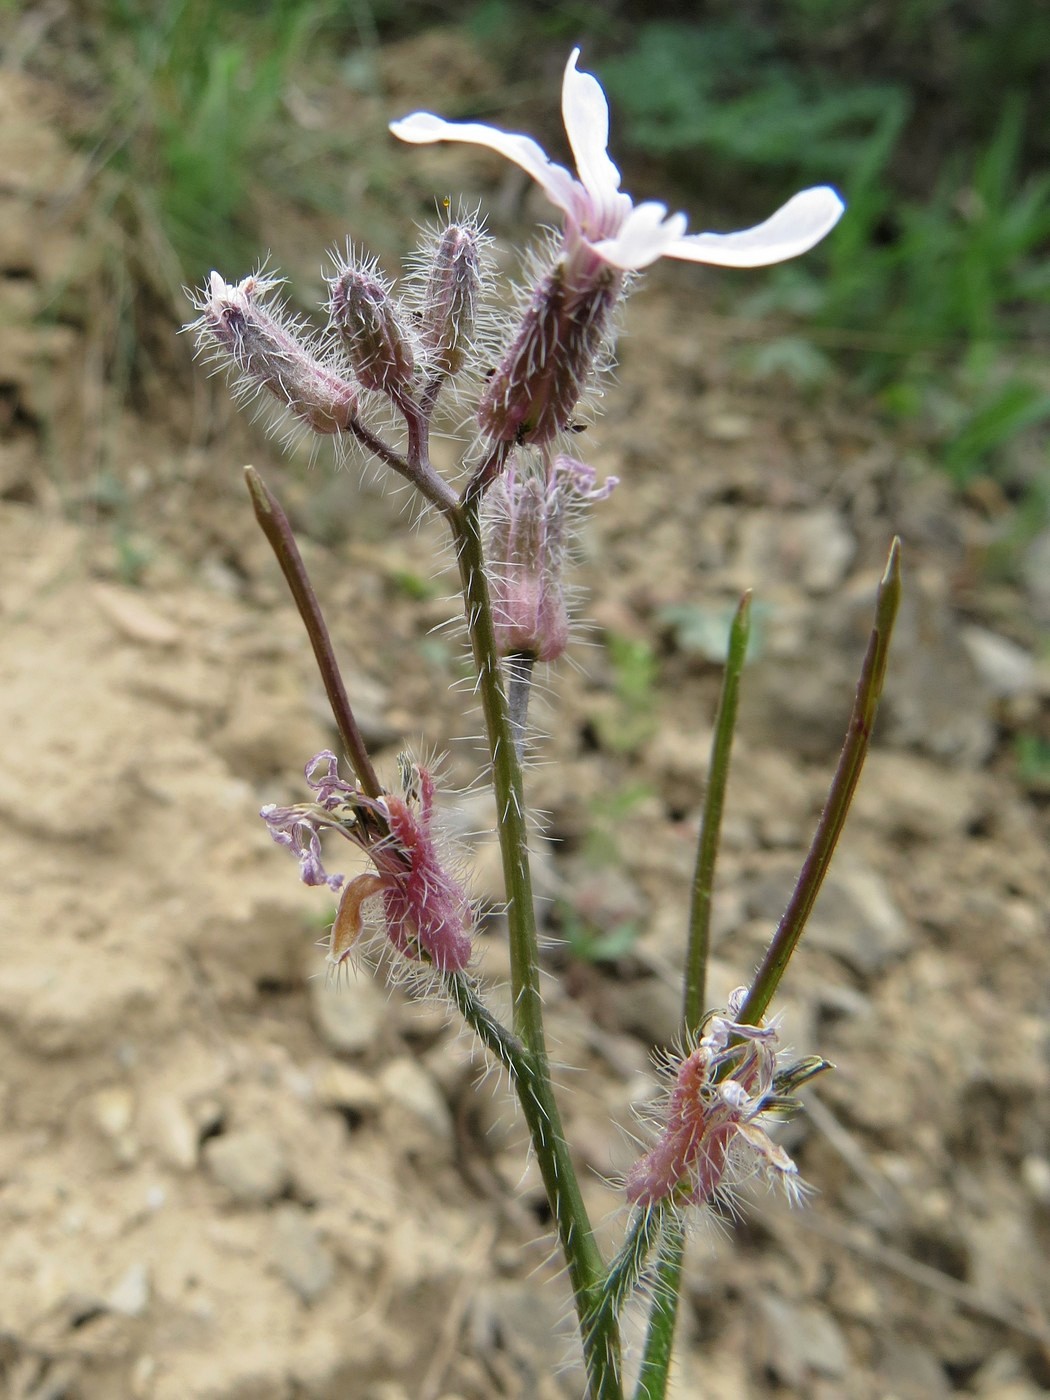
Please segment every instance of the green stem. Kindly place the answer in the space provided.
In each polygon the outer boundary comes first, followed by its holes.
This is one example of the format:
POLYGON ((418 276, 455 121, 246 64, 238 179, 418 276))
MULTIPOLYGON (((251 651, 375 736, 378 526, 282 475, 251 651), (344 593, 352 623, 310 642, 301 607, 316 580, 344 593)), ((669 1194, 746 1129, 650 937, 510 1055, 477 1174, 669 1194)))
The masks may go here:
POLYGON ((741 1024, 758 1024, 767 1010, 806 925, 842 831, 868 749, 886 671, 889 645, 901 595, 900 539, 895 536, 877 594, 874 623, 862 667, 846 738, 821 817, 792 895, 754 979, 739 1018, 741 1024))
POLYGON ((614 1314, 603 1315, 595 1326, 588 1326, 604 1271, 565 1138, 551 1081, 542 1016, 537 935, 529 859, 523 781, 496 640, 485 570, 480 514, 483 484, 499 470, 494 458, 509 449, 503 447, 479 470, 474 479, 478 489, 467 491, 450 521, 453 527, 468 626, 489 744, 502 863, 508 903, 507 912, 515 1032, 524 1050, 516 1065, 515 1083, 567 1263, 581 1329, 590 1400, 622 1400, 617 1319, 614 1314))
POLYGON ((712 741, 708 781, 703 810, 693 883, 685 977, 684 1017, 687 1040, 697 1035, 705 1012, 706 977, 710 948, 710 925, 714 872, 720 841, 722 816, 738 707, 740 683, 750 637, 751 595, 749 590, 743 596, 732 621, 725 668, 712 741))
MULTIPOLYGON (((706 1008, 706 978, 710 947, 710 924, 715 866, 720 842, 721 825, 739 698, 740 683, 750 637, 751 593, 745 592, 733 617, 711 749, 708 781, 701 822, 693 884, 686 963, 683 1011, 686 1041, 690 1045, 698 1035, 706 1008)), ((666 1390, 676 1322, 684 1249, 684 1230, 680 1219, 671 1218, 661 1235, 654 1277, 646 1343, 635 1400, 662 1400, 666 1390)))
POLYGON ((464 1019, 494 1057, 510 1074, 515 1083, 529 1074, 524 1048, 519 1040, 509 1032, 485 1005, 478 994, 476 985, 462 973, 448 974, 444 979, 445 986, 464 1019))
POLYGON ((649 1256, 657 1244, 665 1227, 665 1209, 661 1201, 648 1208, 636 1210, 622 1245, 604 1276, 595 1315, 604 1309, 618 1314, 641 1280, 649 1256))
POLYGON ((286 514, 275 497, 252 466, 243 469, 255 516, 278 561, 307 632, 341 739, 361 788, 369 797, 378 798, 383 792, 352 710, 335 656, 329 633, 286 514))
POLYGON ((637 1383, 634 1400, 664 1400, 667 1390, 680 1291, 685 1242, 684 1223, 682 1216, 671 1213, 661 1236, 657 1269, 644 1352, 637 1383))

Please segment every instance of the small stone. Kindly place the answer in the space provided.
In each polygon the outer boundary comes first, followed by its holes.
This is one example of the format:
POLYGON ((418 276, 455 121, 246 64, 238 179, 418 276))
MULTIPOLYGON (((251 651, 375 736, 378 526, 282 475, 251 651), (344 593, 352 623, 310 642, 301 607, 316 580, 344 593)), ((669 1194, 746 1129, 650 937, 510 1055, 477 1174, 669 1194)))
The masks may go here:
POLYGON ((172 1094, 159 1094, 149 1098, 140 1115, 140 1129, 144 1142, 153 1149, 166 1165, 178 1171, 192 1170, 198 1162, 198 1130, 185 1105, 172 1094))
POLYGON ((402 1056, 388 1064, 377 1079, 380 1095, 406 1109, 424 1124, 433 1135, 444 1141, 452 1141, 453 1126, 449 1108, 436 1083, 416 1061, 402 1056))
POLYGON ((91 1098, 91 1112, 96 1125, 108 1138, 116 1140, 126 1134, 130 1128, 134 1109, 134 1097, 131 1090, 123 1087, 111 1087, 97 1091, 91 1098))
POLYGON ((306 1304, 317 1300, 329 1285, 334 1275, 334 1262, 307 1213, 301 1206, 290 1203, 278 1208, 274 1213, 272 1252, 274 1265, 281 1276, 306 1304))
POLYGON ((160 648, 171 647, 180 639, 180 632, 176 625, 153 610, 140 594, 130 589, 99 583, 93 589, 95 599, 100 609, 121 635, 130 641, 160 648))
POLYGON ((149 1270, 144 1263, 132 1264, 104 1298, 104 1306, 111 1311, 127 1317, 141 1317, 147 1310, 150 1298, 151 1290, 149 1270))
POLYGON ((681 991, 658 977, 652 977, 617 986, 609 992, 617 1024, 622 1029, 638 1036, 651 1046, 666 1046, 672 1044, 681 1031, 682 1021, 681 991))
POLYGON ((341 1062, 328 1062, 314 1080, 314 1092, 317 1098, 325 1107, 346 1110, 362 1115, 375 1113, 380 1103, 380 1094, 374 1078, 341 1062))
MULTIPOLYGON (((825 949, 861 975, 872 976, 909 950, 914 940, 913 933, 892 899, 884 880, 872 869, 840 859, 827 876, 804 934, 808 945, 825 949)), ((775 926, 787 904, 797 876, 795 863, 776 873, 771 872, 755 884, 747 899, 750 914, 775 926)))
POLYGON ((131 1128, 134 1111, 134 1097, 131 1090, 120 1087, 111 1087, 97 1092, 91 1099, 91 1113, 96 1126, 109 1143, 118 1161, 126 1165, 132 1163, 138 1155, 139 1144, 131 1128))
POLYGON ((760 1298, 759 1305, 767 1327, 766 1365, 783 1385, 805 1390, 812 1374, 839 1379, 847 1373, 850 1362, 847 1346, 840 1330, 828 1312, 814 1305, 798 1306, 771 1294, 760 1298))
POLYGON ((953 1393, 944 1370, 934 1353, 923 1345, 890 1336, 884 1343, 878 1371, 880 1379, 887 1384, 887 1391, 897 1400, 937 1400, 953 1393))
POLYGON ((204 1145, 204 1160, 214 1179, 227 1189, 233 1198, 241 1205, 259 1205, 275 1199, 285 1188, 288 1182, 288 1170, 283 1151, 276 1140, 264 1132, 248 1129, 232 1132, 210 1139, 204 1145))
POLYGON ((754 430, 754 421, 746 415, 729 411, 720 411, 708 415, 703 421, 703 432, 710 440, 729 443, 742 441, 752 435, 754 430))
POLYGON ((311 1009, 316 1028, 322 1039, 332 1050, 346 1054, 362 1054, 376 1043, 382 1026, 389 1016, 387 996, 367 975, 362 974, 346 982, 317 978, 310 985, 311 1009))
POLYGON ((971 625, 962 631, 962 639, 981 677, 991 694, 999 698, 1009 698, 1031 692, 1035 687, 1037 668, 1033 655, 1009 639, 987 629, 971 625))
POLYGON ((1025 1188, 1030 1197, 1043 1207, 1050 1207, 1050 1161, 1045 1157, 1030 1153, 1022 1160, 1020 1174, 1025 1188))

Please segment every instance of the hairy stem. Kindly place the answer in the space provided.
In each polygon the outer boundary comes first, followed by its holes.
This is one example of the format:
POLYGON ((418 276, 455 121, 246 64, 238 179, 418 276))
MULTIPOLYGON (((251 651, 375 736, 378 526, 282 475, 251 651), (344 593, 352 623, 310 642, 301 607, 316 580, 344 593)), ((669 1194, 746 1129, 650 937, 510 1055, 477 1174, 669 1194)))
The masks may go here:
POLYGON ((684 1220, 671 1214, 662 1233, 645 1345, 634 1400, 664 1400, 669 1377, 681 1282, 685 1243, 684 1220))
MULTIPOLYGON (((579 1318, 591 1400, 622 1400, 617 1318, 605 1313, 594 1327, 585 1322, 595 1311, 595 1296, 604 1272, 568 1148, 552 1086, 544 1031, 540 991, 538 945, 530 867, 522 774, 496 641, 483 555, 479 490, 467 494, 452 518, 468 626, 488 738, 507 903, 515 1032, 525 1050, 515 1066, 515 1082, 567 1264, 579 1318)), ((501 461, 484 462, 473 480, 480 483, 497 475, 501 461)), ((502 457, 508 449, 501 444, 492 455, 502 457)))
POLYGON ((418 489, 422 495, 444 515, 450 518, 455 511, 458 503, 455 492, 430 464, 423 449, 422 433, 423 425, 418 412, 405 413, 409 431, 410 456, 405 456, 395 450, 355 418, 348 429, 360 444, 418 489))

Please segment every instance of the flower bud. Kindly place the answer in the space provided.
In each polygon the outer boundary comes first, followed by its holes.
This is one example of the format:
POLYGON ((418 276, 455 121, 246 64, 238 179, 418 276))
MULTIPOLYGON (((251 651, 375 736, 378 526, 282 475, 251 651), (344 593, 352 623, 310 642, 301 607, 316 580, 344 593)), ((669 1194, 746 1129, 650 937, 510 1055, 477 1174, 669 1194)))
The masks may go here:
POLYGON ((432 357, 435 368, 453 376, 462 366, 475 329, 480 278, 480 254, 477 228, 461 224, 449 224, 441 233, 428 260, 429 268, 424 296, 422 334, 423 342, 432 357))
POLYGON ((201 314, 192 327, 196 332, 198 349, 230 364, 240 373, 236 391, 247 398, 264 389, 318 434, 333 434, 347 430, 356 415, 357 397, 353 386, 334 371, 319 355, 282 320, 279 309, 267 305, 264 298, 277 284, 275 280, 252 275, 233 287, 213 270, 206 293, 195 303, 201 314))
POLYGON ((406 392, 411 389, 415 366, 415 359, 410 338, 402 323, 398 307, 389 291, 378 277, 366 269, 351 266, 341 270, 332 281, 329 308, 331 322, 337 329, 355 374, 365 388, 386 393, 406 392))
POLYGON ((606 342, 612 312, 621 291, 622 277, 617 270, 602 264, 578 286, 568 282, 565 263, 561 260, 540 280, 514 339, 488 383, 477 410, 482 432, 499 441, 543 444, 568 427, 606 342))
POLYGON ((486 499, 486 557, 497 645, 500 655, 527 654, 541 661, 553 661, 564 652, 570 634, 564 575, 570 530, 582 505, 606 498, 618 482, 612 476, 599 488, 592 467, 560 454, 541 469, 527 463, 523 467, 513 462, 491 488, 486 499))

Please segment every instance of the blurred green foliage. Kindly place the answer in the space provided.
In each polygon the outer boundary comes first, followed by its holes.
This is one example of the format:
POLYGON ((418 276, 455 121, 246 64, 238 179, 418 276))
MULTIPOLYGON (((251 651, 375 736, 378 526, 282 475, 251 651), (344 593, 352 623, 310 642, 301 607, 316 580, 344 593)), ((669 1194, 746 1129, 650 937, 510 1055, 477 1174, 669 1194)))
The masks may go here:
POLYGON ((804 327, 756 348, 749 361, 755 374, 785 372, 804 385, 818 381, 830 368, 829 347, 894 416, 922 426, 940 460, 960 483, 1001 466, 1001 450, 1022 433, 1050 421, 1050 386, 1044 369, 1050 320, 1050 176, 1042 171, 1050 141, 1045 122, 1050 64, 1050 14, 1015 4, 970 7, 919 0, 886 11, 864 0, 806 0, 774 11, 746 1, 733 9, 709 4, 710 22, 644 21, 619 57, 599 64, 631 147, 663 158, 680 181, 688 181, 702 158, 704 190, 740 204, 768 185, 785 194, 794 182, 834 182, 847 198, 849 214, 819 253, 774 271, 744 306, 753 315, 798 317, 804 327))
POLYGON ((284 1, 260 9, 243 3, 217 4, 212 0, 179 0, 160 8, 138 6, 131 0, 108 0, 99 55, 109 95, 98 136, 98 162, 109 178, 110 196, 128 201, 164 236, 182 273, 195 275, 220 261, 247 268, 259 259, 258 229, 252 214, 252 196, 260 186, 281 190, 291 200, 317 201, 316 171, 304 174, 306 134, 287 112, 287 93, 328 13, 324 4, 284 1))

